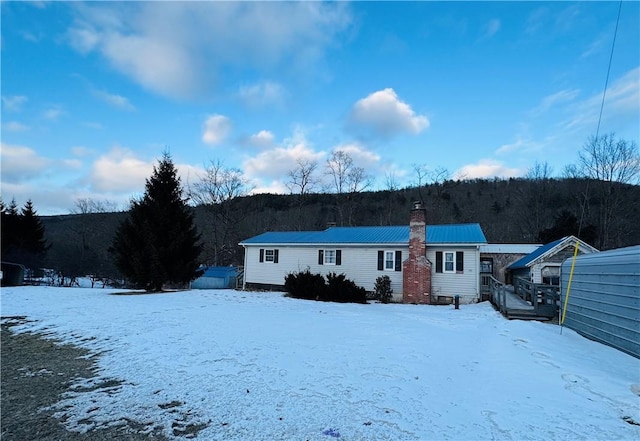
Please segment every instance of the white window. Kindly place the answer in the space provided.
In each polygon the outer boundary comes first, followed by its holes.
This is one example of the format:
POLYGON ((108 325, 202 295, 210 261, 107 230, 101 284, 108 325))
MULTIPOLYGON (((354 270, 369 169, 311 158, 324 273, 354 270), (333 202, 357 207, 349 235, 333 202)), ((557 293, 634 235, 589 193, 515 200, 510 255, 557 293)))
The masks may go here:
POLYGON ((334 250, 325 250, 324 253, 324 264, 327 265, 335 265, 336 263, 336 251, 334 250))
POLYGON ((386 251, 385 254, 385 267, 384 265, 385 270, 394 270, 395 268, 394 252, 392 251, 386 251))
POLYGON ((455 272, 455 259, 454 261, 455 256, 454 252, 445 252, 444 254, 445 258, 444 265, 444 272, 455 272))
POLYGON ((260 249, 259 252, 259 262, 263 263, 264 262, 274 263, 278 263, 279 251, 278 249, 260 249))
POLYGON ((274 260, 274 254, 275 254, 273 249, 266 249, 265 252, 265 261, 268 262, 273 262, 274 260))

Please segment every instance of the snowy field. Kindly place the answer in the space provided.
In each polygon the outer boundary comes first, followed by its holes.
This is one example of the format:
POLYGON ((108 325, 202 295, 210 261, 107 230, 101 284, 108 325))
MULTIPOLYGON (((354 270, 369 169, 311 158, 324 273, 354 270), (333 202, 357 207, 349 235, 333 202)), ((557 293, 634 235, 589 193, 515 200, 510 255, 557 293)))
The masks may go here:
POLYGON ((68 415, 67 428, 81 431, 112 424, 124 418, 139 420, 150 429, 160 425, 170 437, 174 428, 202 424, 196 439, 213 440, 555 440, 640 440, 640 427, 624 420, 640 422, 640 360, 586 339, 565 328, 536 322, 506 321, 487 303, 461 306, 460 311, 447 306, 333 304, 284 298, 282 294, 226 291, 196 291, 147 295, 112 295, 108 289, 18 287, 1 289, 1 316, 26 316, 32 321, 13 330, 41 332, 99 353, 99 378, 79 386, 116 385, 70 394, 58 406, 60 416, 68 415), (123 379, 122 385, 106 380, 123 379))

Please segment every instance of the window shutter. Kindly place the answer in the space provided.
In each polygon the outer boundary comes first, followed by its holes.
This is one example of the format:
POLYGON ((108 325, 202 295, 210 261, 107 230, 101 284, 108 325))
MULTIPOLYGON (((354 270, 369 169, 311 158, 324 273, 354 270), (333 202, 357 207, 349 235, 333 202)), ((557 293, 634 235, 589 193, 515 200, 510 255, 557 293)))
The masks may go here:
POLYGON ((463 272, 464 270, 464 266, 463 262, 464 254, 462 251, 457 251, 456 254, 456 271, 459 272, 463 272))
POLYGON ((400 251, 396 251, 395 254, 395 271, 401 271, 402 267, 402 261, 401 263, 402 256, 402 252, 400 251))
POLYGON ((436 254, 436 273, 442 273, 443 271, 443 256, 441 251, 437 251, 436 254))
POLYGON ((341 265, 341 250, 336 250, 336 265, 341 265))
POLYGON ((377 269, 379 270, 383 270, 384 266, 384 251, 380 250, 378 252, 378 262, 377 269))
POLYGON ((276 249, 274 251, 274 263, 278 263, 279 251, 280 250, 276 249))
POLYGON ((323 266, 324 256, 323 250, 319 250, 318 253, 318 264, 323 266))
POLYGON ((264 262, 264 249, 260 249, 259 254, 259 262, 264 262))

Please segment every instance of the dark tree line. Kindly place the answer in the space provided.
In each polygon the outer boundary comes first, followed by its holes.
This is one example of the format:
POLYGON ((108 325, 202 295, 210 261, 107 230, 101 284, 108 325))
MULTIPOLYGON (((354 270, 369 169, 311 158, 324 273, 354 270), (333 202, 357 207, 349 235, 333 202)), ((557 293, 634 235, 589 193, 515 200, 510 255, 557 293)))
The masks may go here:
POLYGON ((31 200, 27 201, 22 209, 18 210, 17 203, 13 199, 9 206, 5 206, 4 202, 0 200, 1 226, 1 239, 2 261, 24 265, 34 276, 42 268, 49 246, 45 238, 45 229, 35 209, 31 200))
MULTIPOLYGON (((588 140, 580 151, 577 164, 566 168, 562 177, 556 177, 547 163, 536 163, 523 178, 497 179, 453 179, 446 169, 416 164, 417 182, 406 188, 399 188, 391 174, 386 176, 388 189, 380 191, 365 191, 372 177, 354 165, 347 152, 333 154, 324 167, 311 160, 300 160, 288 175, 290 194, 259 194, 248 196, 251 188, 239 170, 225 167, 218 161, 212 161, 198 181, 187 186, 188 198, 177 197, 182 191, 169 157, 162 158, 168 168, 161 173, 166 179, 158 177, 164 166, 159 167, 147 183, 147 192, 141 201, 133 202, 129 213, 90 213, 44 218, 48 242, 52 244, 48 268, 75 259, 75 265, 67 265, 77 274, 125 274, 126 258, 116 267, 107 251, 121 222, 136 223, 135 231, 150 222, 149 213, 170 219, 173 207, 165 215, 156 203, 155 184, 174 182, 161 188, 169 189, 178 211, 192 216, 193 225, 201 232, 199 264, 225 265, 243 265, 243 249, 237 244, 244 239, 268 231, 301 230, 321 230, 330 225, 346 226, 369 225, 399 225, 407 223, 409 209, 414 200, 424 201, 429 224, 479 223, 490 243, 546 243, 567 235, 576 235, 601 250, 640 244, 640 225, 636 220, 640 215, 640 158, 636 143, 619 139, 610 134, 588 140), (84 251, 72 253, 65 249, 72 246, 84 251), (322 177, 329 178, 331 185, 321 185, 322 177)), ((104 205, 81 201, 86 212, 104 205)), ((165 230, 165 237, 182 237, 178 231, 165 230)), ((158 239, 163 234, 143 232, 136 239, 151 234, 158 239)), ((133 255, 140 265, 145 264, 142 257, 133 255)), ((147 255, 156 253, 155 249, 146 249, 147 255)), ((153 231, 162 226, 151 223, 153 231)))

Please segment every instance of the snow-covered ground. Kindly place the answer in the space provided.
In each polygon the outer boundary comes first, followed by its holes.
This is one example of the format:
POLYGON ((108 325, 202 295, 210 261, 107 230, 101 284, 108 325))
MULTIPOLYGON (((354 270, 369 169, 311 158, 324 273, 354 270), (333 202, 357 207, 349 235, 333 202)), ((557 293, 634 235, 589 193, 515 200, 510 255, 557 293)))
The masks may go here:
POLYGON ((640 422, 640 361, 615 349, 587 340, 568 329, 536 322, 506 321, 487 303, 461 306, 460 311, 447 306, 333 304, 284 298, 282 294, 226 291, 195 291, 146 295, 111 295, 115 290, 101 289, 20 287, 1 289, 1 312, 3 316, 25 316, 34 321, 13 329, 42 332, 99 353, 100 378, 82 386, 100 385, 113 378, 125 381, 121 386, 74 393, 59 404, 60 414, 70 416, 66 423, 75 430, 85 430, 129 418, 152 425, 162 425, 169 436, 173 428, 207 423, 196 438, 210 440, 471 440, 481 439, 528 440, 589 440, 640 439, 640 427, 624 420, 640 422))

